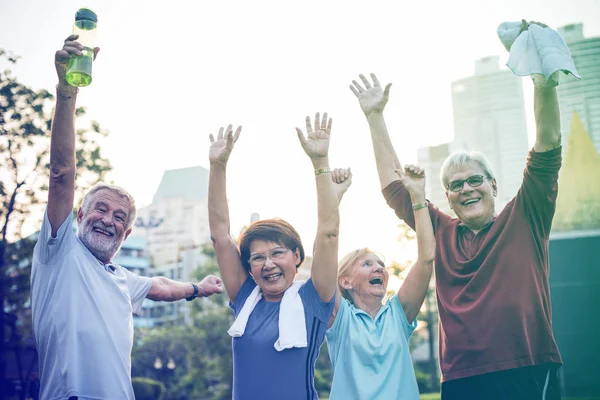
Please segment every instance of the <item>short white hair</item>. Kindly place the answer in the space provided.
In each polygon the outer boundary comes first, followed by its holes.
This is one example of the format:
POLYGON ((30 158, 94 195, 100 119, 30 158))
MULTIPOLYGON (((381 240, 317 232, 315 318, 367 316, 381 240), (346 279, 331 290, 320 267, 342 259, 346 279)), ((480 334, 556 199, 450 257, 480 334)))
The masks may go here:
POLYGON ((127 222, 127 228, 130 228, 135 220, 137 212, 134 198, 126 190, 119 186, 110 184, 100 183, 91 188, 84 197, 81 207, 82 210, 87 213, 88 211, 94 194, 101 190, 108 190, 113 192, 122 197, 126 198, 129 203, 129 210, 127 222))
POLYGON ((469 152, 464 150, 455 152, 448 157, 444 162, 441 169, 440 175, 442 186, 447 189, 449 181, 449 175, 451 171, 458 170, 466 170, 471 162, 475 162, 479 164, 487 178, 491 179, 495 179, 495 175, 491 166, 491 164, 487 158, 483 153, 476 151, 471 151, 469 152))

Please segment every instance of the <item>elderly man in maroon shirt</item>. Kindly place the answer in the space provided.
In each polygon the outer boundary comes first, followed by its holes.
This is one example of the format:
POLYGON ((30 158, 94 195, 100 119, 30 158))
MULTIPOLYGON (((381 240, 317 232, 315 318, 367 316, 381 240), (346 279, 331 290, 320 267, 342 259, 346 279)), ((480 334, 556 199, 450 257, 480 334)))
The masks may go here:
MULTIPOLYGON (((495 213, 496 181, 490 164, 483 154, 462 152, 451 155, 444 164, 441 174, 449 205, 459 218, 454 218, 427 203, 435 231, 437 247, 435 265, 439 314, 439 342, 443 400, 538 399, 560 399, 557 371, 562 362, 552 331, 548 257, 548 242, 557 195, 557 182, 561 161, 559 109, 555 88, 536 88, 534 103, 537 132, 535 145, 528 156, 522 184, 517 194, 499 214, 495 213)), ((414 228, 413 206, 409 193, 393 171, 401 167, 389 138, 382 113, 389 97, 390 83, 383 89, 372 73, 373 84, 361 74, 362 85, 355 80, 351 86, 369 123, 379 176, 384 196, 399 218, 414 228)))

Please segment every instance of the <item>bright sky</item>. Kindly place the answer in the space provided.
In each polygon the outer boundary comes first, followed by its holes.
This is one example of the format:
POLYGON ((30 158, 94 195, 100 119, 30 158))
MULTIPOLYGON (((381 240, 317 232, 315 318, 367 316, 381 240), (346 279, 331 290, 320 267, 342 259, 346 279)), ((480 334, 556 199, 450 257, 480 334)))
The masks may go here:
MULTIPOLYGON (((367 123, 348 85, 362 73, 375 72, 382 83, 394 82, 385 115, 394 144, 403 162, 416 162, 416 148, 451 141, 453 134, 450 82, 473 74, 475 60, 488 55, 500 55, 503 64, 507 56, 495 33, 500 22, 525 19, 541 21, 555 28, 570 23, 583 22, 586 37, 600 35, 600 3, 596 0, 466 0, 417 2, 379 1, 225 1, 61 0, 0 0, 0 46, 22 57, 14 71, 21 81, 33 87, 52 89, 57 82, 52 57, 70 33, 76 9, 86 5, 98 13, 100 54, 94 65, 92 86, 82 89, 77 103, 88 108, 89 115, 112 133, 101 146, 115 169, 110 178, 130 191, 141 205, 149 204, 164 170, 197 165, 208 167, 208 134, 229 123, 245 127, 229 162, 228 187, 233 231, 238 231, 254 211, 264 218, 277 216, 286 219, 298 229, 309 252, 316 229, 316 194, 311 164, 297 141, 294 126, 303 127, 304 116, 327 110, 334 120, 330 153, 331 167, 351 166, 355 177, 340 210, 342 219, 340 256, 354 248, 368 246, 384 254, 389 261, 406 259, 397 243, 397 219, 381 197, 367 123)), ((528 80, 524 81, 530 140, 533 136, 531 86, 528 80)))

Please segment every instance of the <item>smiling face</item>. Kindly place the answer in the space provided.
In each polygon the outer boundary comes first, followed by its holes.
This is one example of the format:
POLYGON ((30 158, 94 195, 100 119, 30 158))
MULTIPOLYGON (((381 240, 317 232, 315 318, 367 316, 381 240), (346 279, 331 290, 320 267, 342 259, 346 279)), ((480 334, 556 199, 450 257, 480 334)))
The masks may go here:
POLYGON ((358 303, 366 304, 371 303, 374 298, 380 301, 386 296, 389 274, 385 267, 384 263, 375 253, 369 252, 358 257, 346 271, 346 272, 339 276, 338 282, 340 286, 348 292, 352 298, 355 304, 358 303))
POLYGON ((256 239, 251 242, 249 246, 250 256, 250 274, 256 283, 260 288, 266 301, 280 301, 286 291, 293 283, 297 273, 297 267, 301 261, 300 253, 297 248, 293 251, 281 244, 264 240, 256 239))
POLYGON ((130 204, 128 199, 109 189, 102 189, 94 193, 85 208, 80 208, 78 212, 77 219, 79 227, 78 236, 81 241, 90 251, 96 258, 105 263, 110 262, 119 249, 123 242, 131 232, 131 228, 128 225, 130 208, 130 204))
POLYGON ((493 219, 495 210, 495 198, 497 191, 496 183, 495 179, 488 179, 487 175, 479 163, 475 161, 470 161, 465 168, 461 168, 451 169, 448 174, 448 181, 451 185, 453 181, 465 180, 476 175, 481 175, 485 177, 479 186, 473 187, 466 181, 460 190, 455 192, 446 188, 446 195, 450 206, 454 211, 459 219, 468 227, 473 230, 479 230, 493 219))

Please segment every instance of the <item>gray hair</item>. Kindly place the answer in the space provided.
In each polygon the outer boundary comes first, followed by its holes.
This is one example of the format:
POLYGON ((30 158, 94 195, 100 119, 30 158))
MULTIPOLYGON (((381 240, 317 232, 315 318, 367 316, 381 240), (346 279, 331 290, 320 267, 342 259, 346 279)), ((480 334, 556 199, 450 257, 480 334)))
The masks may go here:
POLYGON ((129 210, 127 224, 127 228, 130 228, 135 220, 137 212, 134 198, 124 189, 122 187, 115 185, 103 183, 99 183, 88 191, 83 200, 81 207, 82 210, 87 213, 91 203, 94 194, 101 190, 108 190, 113 192, 122 197, 126 198, 129 203, 129 210))
POLYGON ((446 189, 449 182, 449 173, 454 170, 466 170, 469 166, 469 162, 475 162, 479 164, 486 176, 490 179, 495 179, 495 175, 491 166, 491 164, 487 158, 483 153, 475 151, 468 152, 466 151, 457 151, 450 155, 444 162, 441 169, 440 175, 442 186, 446 189))

